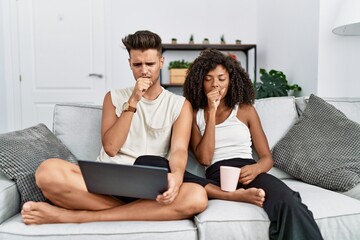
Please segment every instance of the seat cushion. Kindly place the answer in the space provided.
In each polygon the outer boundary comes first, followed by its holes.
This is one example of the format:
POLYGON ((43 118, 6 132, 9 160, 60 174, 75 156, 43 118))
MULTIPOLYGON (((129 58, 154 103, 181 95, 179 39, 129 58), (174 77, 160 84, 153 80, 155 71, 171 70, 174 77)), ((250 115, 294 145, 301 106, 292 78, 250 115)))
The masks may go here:
POLYGON ((166 221, 142 221, 96 222, 77 224, 59 224, 27 225, 23 224, 21 218, 20 213, 12 218, 0 225, 0 239, 15 240, 32 240, 30 239, 39 240, 43 239, 52 240, 61 240, 65 239, 80 240, 129 240, 152 239, 166 240, 175 239, 193 240, 197 239, 197 229, 192 220, 166 221))
MULTIPOLYGON (((312 212, 322 234, 324 239, 332 240, 345 239, 360 239, 360 231, 358 227, 360 224, 360 201, 332 191, 315 186, 293 179, 285 179, 284 182, 292 189, 300 193, 303 203, 307 205, 312 212)), ((237 202, 218 200, 210 200, 208 208, 202 213, 196 216, 195 220, 198 226, 199 236, 200 240, 234 239, 234 235, 238 239, 259 239, 264 240, 269 239, 268 230, 270 223, 266 213, 263 209, 252 204, 237 202)))
POLYGON ((259 239, 264 240, 269 239, 268 234, 268 230, 270 222, 264 209, 252 204, 241 202, 218 200, 210 200, 208 204, 208 208, 203 212, 195 217, 195 221, 198 227, 199 237, 200 240, 238 239, 259 239))
POLYGON ((288 179, 283 181, 292 189, 300 193, 303 203, 307 205, 312 212, 324 239, 330 240, 349 239, 349 240, 356 239, 360 239, 360 232, 359 228, 360 224, 360 201, 342 194, 312 185, 293 179, 288 179))
POLYGON ((4 175, 0 171, 0 224, 7 219, 20 211, 20 196, 14 181, 13 181, 9 179, 4 175))

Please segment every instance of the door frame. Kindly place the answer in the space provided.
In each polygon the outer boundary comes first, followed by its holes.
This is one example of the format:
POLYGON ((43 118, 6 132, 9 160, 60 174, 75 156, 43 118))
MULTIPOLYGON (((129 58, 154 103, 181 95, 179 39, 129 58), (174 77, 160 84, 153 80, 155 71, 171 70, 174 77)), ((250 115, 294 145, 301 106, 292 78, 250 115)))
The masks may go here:
MULTIPOLYGON (((3 24, 4 52, 4 64, 5 62, 4 70, 6 102, 5 106, 6 126, 7 131, 12 131, 22 129, 22 112, 21 89, 21 73, 19 45, 18 20, 18 0, 2 0, 2 10, 1 12, 3 24)), ((104 32, 105 36, 103 37, 104 41, 104 62, 105 60, 103 72, 105 76, 109 74, 111 68, 109 65, 110 62, 109 49, 111 45, 107 36, 110 30, 107 26, 109 22, 107 15, 105 15, 103 25, 104 23, 104 32)), ((104 0, 104 6, 103 13, 106 14, 110 12, 110 5, 108 1, 104 0)), ((112 82, 109 77, 105 77, 105 85, 107 90, 111 88, 112 82)))
POLYGON ((6 111, 5 115, 7 119, 7 127, 8 131, 17 130, 21 128, 21 109, 20 76, 19 56, 18 47, 19 42, 17 30, 18 28, 18 22, 17 1, 7 0, 3 0, 2 10, 3 22, 4 54, 4 64, 5 62, 4 71, 5 84, 6 88, 5 90, 6 98, 6 111))

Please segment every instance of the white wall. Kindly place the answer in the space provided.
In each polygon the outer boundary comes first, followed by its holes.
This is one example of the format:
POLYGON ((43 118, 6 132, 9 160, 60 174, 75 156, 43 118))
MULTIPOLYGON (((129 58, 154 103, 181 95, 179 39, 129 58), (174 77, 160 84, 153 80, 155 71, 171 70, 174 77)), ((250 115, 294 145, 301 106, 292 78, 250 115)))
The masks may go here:
MULTIPOLYGON (((173 37, 177 38, 179 43, 187 43, 190 35, 194 34, 195 42, 200 43, 204 37, 209 38, 211 43, 218 43, 223 33, 228 43, 232 43, 237 39, 241 39, 243 43, 257 44, 258 56, 258 68, 275 69, 283 71, 287 76, 290 83, 296 83, 303 87, 302 95, 308 95, 314 93, 320 96, 347 97, 360 97, 360 83, 357 71, 360 61, 360 36, 347 37, 334 35, 331 31, 342 0, 259 0, 255 1, 239 0, 199 0, 195 1, 189 0, 177 1, 159 0, 152 2, 147 0, 129 1, 106 0, 106 15, 110 17, 106 26, 106 74, 109 81, 108 89, 133 85, 133 78, 127 62, 127 53, 120 40, 126 35, 140 29, 147 29, 157 32, 162 38, 164 43, 168 43, 173 37)), ((11 72, 12 63, 17 57, 15 48, 12 54, 8 45, 16 46, 8 35, 9 31, 16 32, 15 24, 9 22, 9 5, 16 6, 11 0, 0 0, 0 111, 6 114, 0 117, 0 133, 12 129, 14 117, 9 115, 17 105, 18 100, 12 98, 14 89, 12 85, 11 72)), ((174 56, 165 56, 167 61, 174 56)))
POLYGON ((360 64, 360 36, 339 36, 332 33, 332 29, 334 25, 343 0, 320 0, 320 18, 319 41, 318 79, 318 90, 319 96, 338 97, 360 97, 360 76, 359 72, 360 64))
POLYGON ((286 0, 258 0, 258 15, 257 13, 258 23, 257 27, 258 33, 258 58, 259 60, 258 67, 268 70, 273 69, 283 71, 290 83, 297 83, 303 88, 299 95, 308 95, 311 93, 317 93, 317 73, 318 51, 318 29, 319 7, 319 0, 294 0, 290 1, 286 0))
POLYGON ((4 65, 5 67, 4 56, 5 56, 4 51, 4 37, 3 32, 4 34, 3 26, 3 22, 4 22, 2 17, 3 15, 2 11, 3 9, 3 2, 4 1, 0 0, 0 111, 1 115, 0 120, 0 133, 6 132, 8 128, 7 123, 7 117, 6 113, 7 109, 6 104, 7 104, 6 97, 6 87, 5 76, 4 71, 5 73, 4 65))
MULTIPOLYGON (((256 44, 257 37, 256 12, 256 1, 238 0, 228 0, 224 1, 212 0, 189 0, 177 1, 159 0, 155 2, 146 0, 127 1, 125 5, 123 1, 109 0, 107 8, 110 11, 106 14, 111 18, 107 31, 107 46, 111 55, 107 57, 108 68, 107 70, 108 76, 112 82, 111 87, 122 87, 132 85, 134 80, 129 69, 127 60, 128 55, 122 44, 121 39, 126 35, 141 29, 147 29, 158 33, 161 37, 164 43, 170 43, 172 38, 177 38, 178 43, 187 43, 191 34, 194 34, 194 39, 196 43, 201 43, 204 38, 209 38, 210 43, 220 43, 220 35, 225 34, 225 40, 229 43, 235 43, 235 39, 241 39, 243 43, 256 44)), ((165 55, 165 59, 170 60, 173 56, 165 55)), ((193 59, 198 53, 186 57, 193 59)), ((165 68, 163 74, 167 74, 165 68)))

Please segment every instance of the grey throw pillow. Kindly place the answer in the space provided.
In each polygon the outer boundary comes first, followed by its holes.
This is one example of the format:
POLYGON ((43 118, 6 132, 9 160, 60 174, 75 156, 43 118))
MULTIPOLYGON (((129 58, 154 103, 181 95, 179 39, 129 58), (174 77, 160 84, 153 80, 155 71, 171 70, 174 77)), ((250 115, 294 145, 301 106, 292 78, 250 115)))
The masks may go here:
POLYGON ((57 139, 53 133, 43 124, 40 124, 26 129, 3 134, 0 134, 0 169, 7 177, 15 182, 20 193, 21 199, 21 206, 28 201, 45 201, 45 198, 36 184, 34 174, 41 162, 49 158, 60 158, 75 163, 77 162, 75 157, 66 147, 61 141, 57 139))
POLYGON ((330 104, 315 95, 311 95, 308 103, 303 113, 298 120, 285 136, 276 144, 272 150, 275 166, 283 170, 289 174, 306 182, 315 185, 332 190, 339 191, 348 191, 360 182, 360 124, 350 120, 340 111, 330 104))

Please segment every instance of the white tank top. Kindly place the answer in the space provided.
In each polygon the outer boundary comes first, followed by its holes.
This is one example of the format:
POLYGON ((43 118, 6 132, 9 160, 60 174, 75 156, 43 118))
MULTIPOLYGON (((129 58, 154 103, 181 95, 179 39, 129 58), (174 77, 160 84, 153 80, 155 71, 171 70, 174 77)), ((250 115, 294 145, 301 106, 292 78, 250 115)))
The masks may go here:
MULTIPOLYGON (((227 159, 236 158, 241 158, 252 159, 251 136, 249 129, 246 125, 237 118, 238 105, 236 105, 231 112, 228 118, 223 122, 215 126, 215 148, 214 155, 212 160, 211 165, 219 161, 227 159)), ((203 137, 206 125, 204 115, 204 109, 198 109, 196 116, 196 122, 203 137)))
MULTIPOLYGON (((185 98, 179 95, 176 95, 164 89, 163 89, 160 95, 154 100, 149 100, 142 98, 137 105, 137 110, 133 117, 130 127, 128 137, 118 153, 113 158, 107 155, 103 147, 97 160, 105 162, 113 162, 123 164, 133 164, 136 158, 142 155, 153 155, 165 157, 167 158, 169 153, 172 127, 174 123, 180 114, 185 98)), ((115 112, 118 117, 121 115, 123 105, 131 96, 133 88, 125 88, 111 91, 112 104, 116 107, 115 112)))

